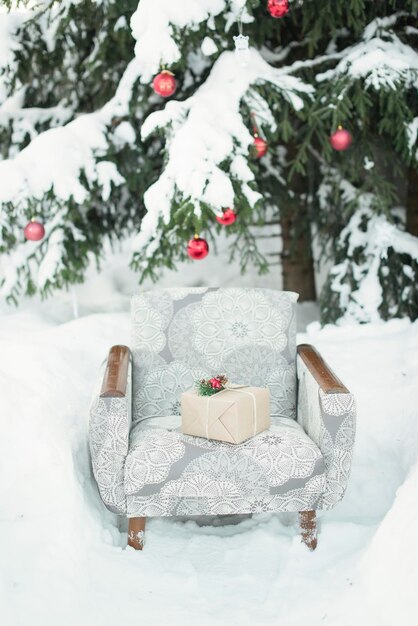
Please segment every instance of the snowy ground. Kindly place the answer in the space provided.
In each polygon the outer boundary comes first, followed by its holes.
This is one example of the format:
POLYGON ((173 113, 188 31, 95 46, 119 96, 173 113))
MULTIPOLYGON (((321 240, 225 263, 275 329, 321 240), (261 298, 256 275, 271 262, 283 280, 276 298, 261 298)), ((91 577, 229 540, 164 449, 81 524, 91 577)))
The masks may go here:
MULTIPOLYGON (((331 512, 321 515, 319 543, 316 553, 309 553, 300 542, 294 516, 262 514, 239 520, 206 520, 154 519, 148 522, 146 548, 142 554, 126 548, 126 528, 102 506, 90 470, 87 442, 88 404, 98 365, 112 343, 129 343, 128 295, 133 283, 128 271, 116 271, 124 262, 114 258, 112 269, 76 290, 80 317, 74 320, 70 297, 64 293, 47 302, 28 301, 17 310, 4 308, 0 330, 0 393, 2 409, 0 423, 0 623, 4 626, 87 626, 217 624, 265 625, 414 626, 418 612, 418 496, 418 324, 401 321, 373 325, 320 328, 314 321, 298 339, 315 343, 356 397, 358 405, 358 432, 352 476, 345 500, 331 512)), ((179 270, 175 284, 199 283, 198 264, 179 270)), ((265 279, 245 277, 246 284, 275 284, 275 276, 265 279)), ((234 268, 227 268, 225 283, 241 282, 234 268)), ((302 321, 313 317, 315 306, 301 308, 302 321)))

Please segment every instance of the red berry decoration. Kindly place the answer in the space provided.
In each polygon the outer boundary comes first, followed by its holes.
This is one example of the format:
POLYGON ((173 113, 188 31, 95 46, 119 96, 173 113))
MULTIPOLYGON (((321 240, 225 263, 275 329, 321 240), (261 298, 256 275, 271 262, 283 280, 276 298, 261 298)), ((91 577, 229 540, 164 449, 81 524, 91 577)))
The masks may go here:
POLYGON ((270 14, 273 18, 280 18, 287 14, 289 10, 289 0, 268 0, 267 9, 270 14))
POLYGON ((330 141, 332 148, 338 151, 343 151, 347 149, 351 146, 353 138, 350 132, 340 126, 339 126, 337 130, 330 136, 330 141))
POLYGON ((193 239, 189 240, 187 247, 187 253, 192 259, 196 260, 200 260, 206 257, 209 251, 209 245, 205 239, 201 238, 196 234, 193 239))
POLYGON ((170 97, 175 93, 177 85, 175 78, 173 73, 167 70, 164 70, 154 77, 153 82, 153 88, 155 92, 159 95, 163 97, 170 97))
POLYGON ((215 378, 210 379, 209 382, 212 388, 215 389, 221 389, 222 385, 221 381, 219 379, 214 377, 215 378))
POLYGON ((24 234, 26 239, 32 241, 38 241, 42 240, 45 234, 45 229, 43 225, 39 222, 35 220, 33 220, 27 224, 24 230, 24 234))
POLYGON ((230 208, 228 208, 223 210, 223 215, 221 216, 216 216, 216 219, 219 224, 227 226, 233 224, 236 220, 236 213, 230 208))
POLYGON ((254 152, 257 159, 262 157, 267 153, 268 149, 268 143, 262 138, 257 135, 255 135, 253 144, 254 148, 254 152))

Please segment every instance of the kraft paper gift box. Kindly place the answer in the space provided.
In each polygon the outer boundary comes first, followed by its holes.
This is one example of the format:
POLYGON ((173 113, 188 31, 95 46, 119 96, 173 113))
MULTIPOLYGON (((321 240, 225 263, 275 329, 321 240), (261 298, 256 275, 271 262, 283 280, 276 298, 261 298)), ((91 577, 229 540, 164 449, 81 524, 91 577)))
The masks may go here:
POLYGON ((181 394, 182 433, 236 444, 238 444, 269 428, 270 424, 270 391, 266 388, 237 386, 236 388, 229 388, 210 396, 199 395, 196 390, 192 389, 181 394))

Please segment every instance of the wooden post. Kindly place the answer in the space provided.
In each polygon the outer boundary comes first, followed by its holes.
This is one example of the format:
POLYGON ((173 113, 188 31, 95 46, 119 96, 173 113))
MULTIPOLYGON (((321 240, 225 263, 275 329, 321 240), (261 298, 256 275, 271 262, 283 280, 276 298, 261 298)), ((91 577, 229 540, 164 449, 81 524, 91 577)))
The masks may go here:
POLYGON ((146 517, 136 517, 134 518, 129 518, 128 523, 128 545, 132 547, 136 550, 142 550, 144 545, 144 533, 146 517))
POLYGON ((299 512, 299 520, 301 532, 302 541, 312 552, 317 546, 317 536, 316 515, 316 511, 312 510, 308 511, 299 512))

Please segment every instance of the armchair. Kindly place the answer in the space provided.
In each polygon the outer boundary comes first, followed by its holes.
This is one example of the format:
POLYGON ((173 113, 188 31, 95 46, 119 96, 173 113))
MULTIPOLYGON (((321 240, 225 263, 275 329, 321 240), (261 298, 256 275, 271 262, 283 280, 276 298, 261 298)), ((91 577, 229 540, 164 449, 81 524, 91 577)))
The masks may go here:
POLYGON ((355 407, 353 397, 312 346, 302 345, 296 349, 295 313, 296 294, 265 289, 199 289, 155 289, 134 297, 132 301, 132 347, 116 346, 111 348, 101 386, 94 395, 90 416, 90 447, 94 474, 103 503, 112 511, 128 517, 128 544, 142 550, 146 517, 237 514, 265 511, 293 511, 299 513, 302 539, 311 550, 317 546, 316 510, 332 508, 344 495, 350 470, 355 428, 355 407), (270 387, 272 427, 241 444, 230 444, 181 434, 179 400, 181 392, 191 387, 196 379, 225 372, 232 382, 270 387))

